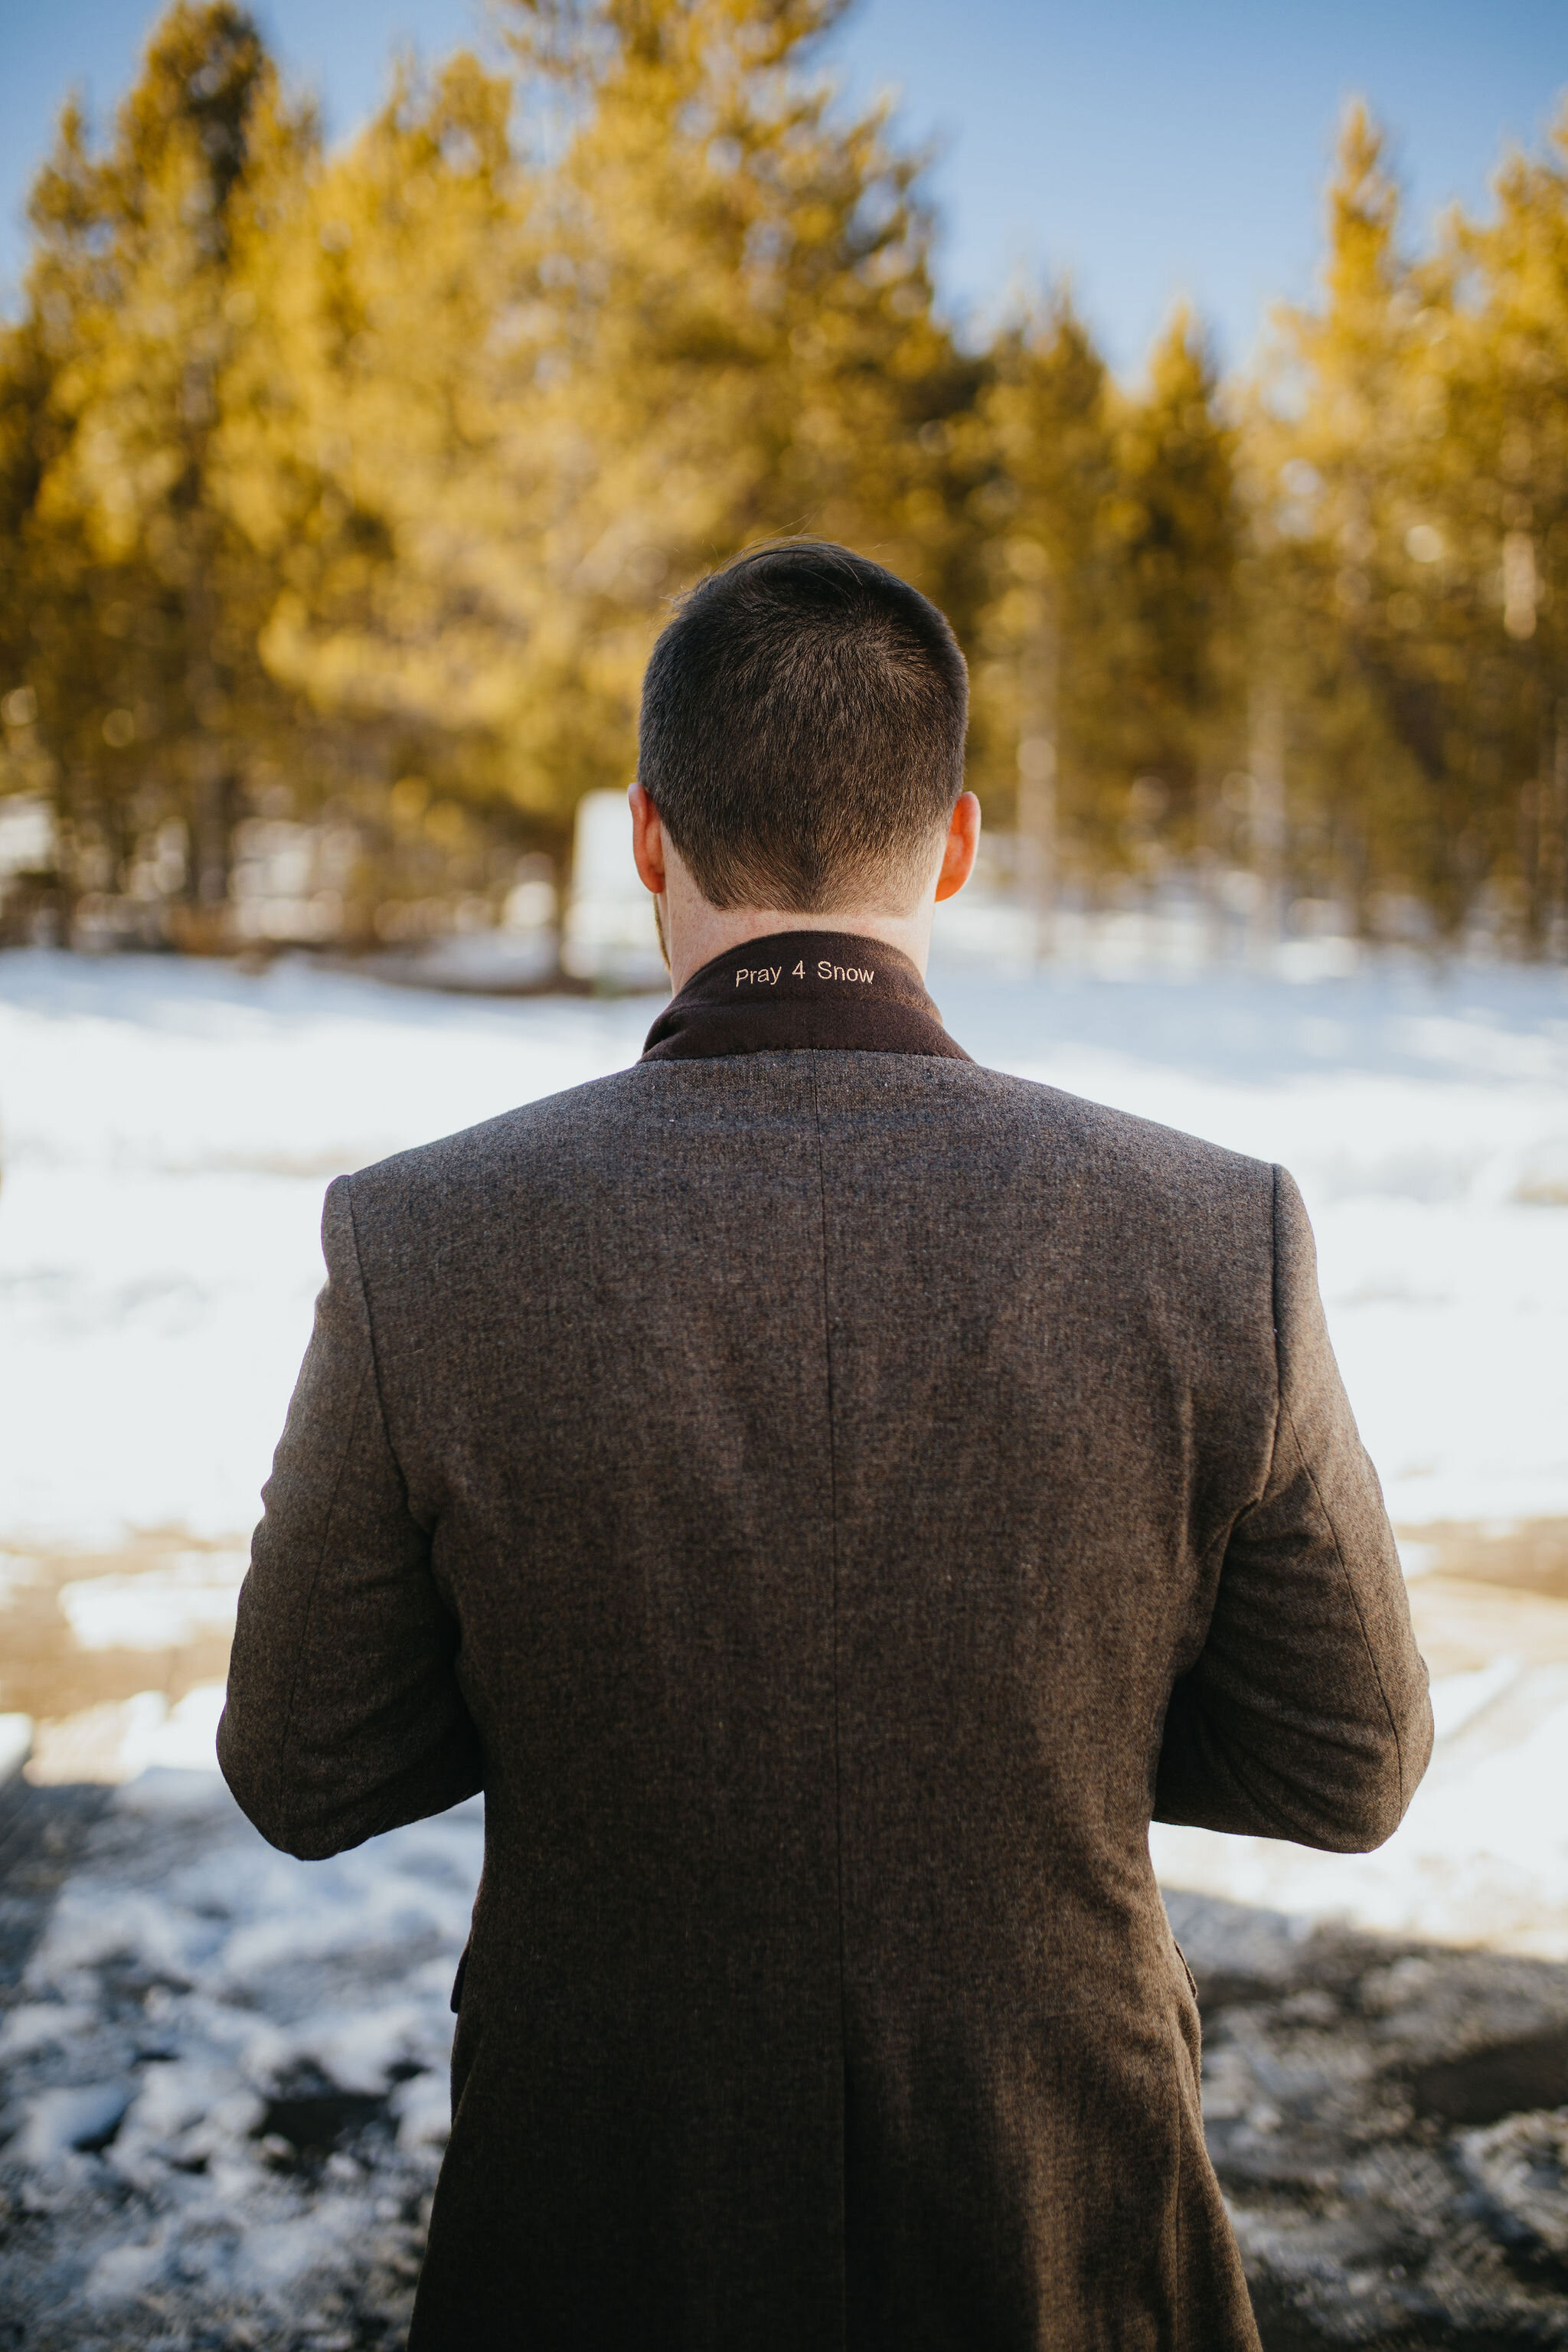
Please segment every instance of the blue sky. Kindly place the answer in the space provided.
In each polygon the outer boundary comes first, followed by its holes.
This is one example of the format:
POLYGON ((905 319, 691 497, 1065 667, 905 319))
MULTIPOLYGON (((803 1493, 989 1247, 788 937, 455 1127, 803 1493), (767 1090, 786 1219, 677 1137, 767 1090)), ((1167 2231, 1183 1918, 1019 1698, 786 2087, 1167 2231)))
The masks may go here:
MULTIPOLYGON (((941 145, 931 184, 946 222, 938 276, 950 308, 984 311, 1022 271, 1067 272, 1113 364, 1131 373, 1177 294, 1195 301, 1227 362, 1245 362, 1270 299, 1308 294, 1320 247, 1321 194, 1338 111, 1348 94, 1364 93, 1393 131, 1416 234, 1451 200, 1484 205, 1489 172, 1505 138, 1537 142, 1568 87, 1568 8, 1563 0, 864 0, 836 40, 836 61, 854 95, 896 87, 907 131, 941 145)), ((106 111, 126 83, 157 7, 131 0, 0 0, 0 283, 12 297, 24 250, 21 209, 61 97, 74 80, 106 111)), ((483 0, 262 0, 257 10, 291 76, 317 90, 331 133, 347 133, 377 100, 394 47, 410 43, 429 57, 484 33, 483 0)))

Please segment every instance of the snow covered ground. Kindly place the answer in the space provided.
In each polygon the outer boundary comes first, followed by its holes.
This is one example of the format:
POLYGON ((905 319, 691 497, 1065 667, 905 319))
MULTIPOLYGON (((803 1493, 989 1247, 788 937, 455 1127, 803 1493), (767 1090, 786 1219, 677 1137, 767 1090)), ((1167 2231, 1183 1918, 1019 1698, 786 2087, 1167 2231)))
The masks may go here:
MULTIPOLYGON (((310 1322, 321 1195, 330 1176, 635 1059, 657 1000, 479 1002, 403 992, 288 962, 252 979, 226 967, 154 959, 84 960, 27 952, 0 956, 0 1537, 102 1543, 126 1526, 182 1525, 214 1537, 247 1531, 310 1322)), ((1346 1381, 1398 1522, 1568 1514, 1568 1422, 1562 1373, 1568 1327, 1568 981, 1563 973, 1503 969, 1296 984, 1238 973, 1106 982, 1077 974, 1007 982, 960 972, 933 976, 950 1026, 977 1057, 1288 1164, 1300 1182, 1319 1234, 1323 1287, 1346 1381)))
MULTIPOLYGON (((480 1002, 405 992, 286 961, 263 976, 172 959, 74 959, 33 951, 0 956, 0 1574, 34 1576, 39 1553, 100 1555, 94 1570, 68 1575, 58 1604, 79 1645, 153 1651, 225 1622, 318 1287, 320 1195, 331 1175, 635 1059, 657 1000, 480 1002), (111 1557, 153 1529, 175 1530, 155 1565, 111 1557)), ((938 959, 931 983, 954 1034, 980 1058, 1289 1164, 1315 1218, 1329 1318, 1348 1385, 1415 1570, 1431 1563, 1419 1532, 1436 1522, 1513 1523, 1568 1515, 1568 989, 1562 972, 1458 967, 1441 976, 1384 967, 1313 982, 1238 971, 1111 977, 1079 969, 1008 981, 938 959)), ((1172 1883, 1396 1929, 1568 1953, 1568 1653, 1545 1599, 1525 1642, 1458 1653, 1440 1695, 1449 1735, 1409 1824, 1378 1859, 1346 1862, 1187 1832, 1157 1832, 1156 1855, 1172 1883)), ((205 1759, 217 1694, 207 1685, 174 1705, 153 1687, 101 1722, 52 1729, 56 1779, 205 1759)))
MULTIPOLYGON (((448 2130, 449 1994, 480 1862, 482 1808, 477 1801, 327 1864, 304 1866, 266 1848, 212 1775, 155 1769, 114 1792, 64 1886, 17 1996, 0 2015, 0 2323, 33 2352, 125 2352, 130 2346, 377 2351, 403 2344, 436 2172, 448 2130)), ((60 1791, 25 1790, 36 1810, 60 1791)))
MULTIPOLYGON (((77 1842, 64 1886, 17 1992, 0 2016, 0 2338, 44 2352, 395 2352, 403 2345, 431 2188, 447 2131, 447 1991, 465 1927, 483 1825, 477 1801, 325 1864, 296 1864, 265 1848, 212 1776, 156 1769, 117 1790, 77 1842)), ((1169 1906, 1205 2004, 1205 2126, 1242 2249, 1268 2352, 1373 2344, 1531 2352, 1568 2340, 1568 1967, 1492 1954, 1410 1951, 1175 1892, 1169 1906)), ((15 1790, 0 1813, 0 1860, 18 1792, 22 1827, 64 1826, 82 1790, 15 1790)))
MULTIPOLYGON (((289 961, 253 978, 222 965, 0 955, 0 1633, 7 1690, 21 1667, 68 1693, 36 1748, 37 1786, 0 1801, 0 2296, 39 2352, 149 2346, 392 2347, 401 2341, 446 2120, 447 1995, 480 1863, 478 1803, 319 1865, 269 1853, 211 1770, 224 1645, 258 1496, 310 1322, 321 1190, 330 1175, 634 1059, 656 1001, 476 1002, 403 992, 289 961), (65 1842, 49 1867, 17 1853, 26 1822, 65 1842)), ((1457 1525, 1488 1538, 1568 1516, 1568 992, 1563 974, 1461 968, 1440 979, 1385 969, 1339 978, 1062 970, 1013 981, 939 961, 932 983, 952 1030, 978 1057, 1289 1164, 1314 1215, 1331 1328, 1400 1530, 1443 1733, 1431 1773, 1396 1839, 1369 1858, 1157 1828, 1153 1854, 1205 1992, 1208 2126, 1271 2343, 1342 2343, 1420 2323, 1444 2342, 1559 2342, 1568 2307, 1554 2284, 1568 2229, 1568 1595, 1465 1581, 1444 1548, 1457 1525), (1531 1955, 1405 1955, 1310 1927, 1335 1916, 1359 1928, 1531 1955)))

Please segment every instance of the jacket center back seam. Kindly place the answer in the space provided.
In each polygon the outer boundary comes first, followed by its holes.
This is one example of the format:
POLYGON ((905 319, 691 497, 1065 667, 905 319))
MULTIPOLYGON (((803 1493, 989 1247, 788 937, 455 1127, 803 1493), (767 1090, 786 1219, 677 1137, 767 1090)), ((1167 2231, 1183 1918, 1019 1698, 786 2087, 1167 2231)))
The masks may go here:
POLYGON ((841 2326, 847 2326, 847 2052, 846 1990, 843 1797, 837 1459, 825 1145, 816 1057, 811 1057, 812 1106, 816 1136, 827 1458, 828 1532, 830 1586, 837 1909, 839 1993, 839 2128, 840 2136, 841 2326))

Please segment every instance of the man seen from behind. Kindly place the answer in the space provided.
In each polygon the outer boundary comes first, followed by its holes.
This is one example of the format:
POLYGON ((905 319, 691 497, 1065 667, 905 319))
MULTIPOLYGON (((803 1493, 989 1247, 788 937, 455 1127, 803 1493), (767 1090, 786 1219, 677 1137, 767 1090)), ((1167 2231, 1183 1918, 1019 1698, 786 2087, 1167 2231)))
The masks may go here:
POLYGON ((240 1804, 276 1845, 321 1857, 484 1790, 487 1860, 455 2000, 454 2115, 412 2326, 413 2352, 1255 2352, 1259 2338, 1200 2123, 1197 2008, 1150 1867, 1151 1818, 1361 1851, 1392 1833, 1426 1764, 1432 1722, 1392 1535, 1329 1348, 1301 1198, 1286 1171, 973 1063, 922 987, 933 910, 973 865, 979 809, 963 786, 967 674, 946 620, 904 582, 841 547, 790 541, 749 553, 695 590, 661 635, 647 673, 631 823, 676 992, 635 1066, 334 1182, 326 1197, 324 1288, 243 1591, 219 1754, 240 1804))

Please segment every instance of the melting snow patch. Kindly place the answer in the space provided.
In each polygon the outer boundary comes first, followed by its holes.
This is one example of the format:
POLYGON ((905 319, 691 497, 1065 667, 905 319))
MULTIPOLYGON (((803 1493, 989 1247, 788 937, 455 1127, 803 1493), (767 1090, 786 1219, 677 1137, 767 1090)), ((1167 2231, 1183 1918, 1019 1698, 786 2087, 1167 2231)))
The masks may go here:
POLYGON ((21 2002, 10 2011, 0 2029, 0 2062, 14 2061, 25 2053, 53 2046, 63 2048, 94 2021, 94 2011, 89 2007, 58 2001, 21 2002))
POLYGON ((389 2352, 403 2340, 433 2181, 447 2135, 451 1983, 479 1871, 483 1814, 477 1801, 323 1863, 302 1864, 265 1846, 213 1775, 154 1769, 114 1794, 35 1952, 0 2048, 7 2143, 0 2150, 0 2182, 34 2217, 0 2252, 0 2302, 39 2352, 75 2346, 84 2305, 117 2347, 190 2341, 289 2345, 331 2337, 389 2352))
POLYGON ((1452 1738, 1492 1702, 1512 1687, 1520 1676, 1520 1661, 1504 1655, 1479 1668, 1434 1679, 1430 1693, 1436 1740, 1443 1741, 1452 1738))
POLYGON ((113 1574, 72 1580, 61 1586, 58 1600, 78 1644, 84 1649, 132 1648, 156 1651, 176 1648, 206 1631, 232 1632, 238 1592, 247 1564, 245 1555, 195 1551, 180 1555, 161 1569, 127 1575, 113 1574))
POLYGON ((110 1702, 36 1726, 29 1778, 40 1784, 127 1781, 150 1769, 163 1769, 216 1772, 216 1735, 225 1695, 223 1684, 198 1685, 172 1707, 162 1692, 143 1691, 124 1701, 110 1702))
POLYGON ((32 1750, 35 1727, 30 1717, 20 1713, 0 1714, 0 1790, 16 1774, 26 1761, 32 1750))
POLYGON ((111 2140, 130 2102, 130 2092, 121 2084, 94 2084, 44 2091, 24 2105, 22 2124, 6 2151, 7 2159, 39 2168, 47 2168, 75 2150, 99 2151, 111 2140))

